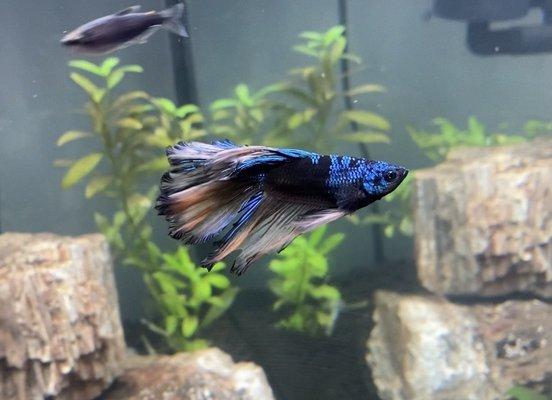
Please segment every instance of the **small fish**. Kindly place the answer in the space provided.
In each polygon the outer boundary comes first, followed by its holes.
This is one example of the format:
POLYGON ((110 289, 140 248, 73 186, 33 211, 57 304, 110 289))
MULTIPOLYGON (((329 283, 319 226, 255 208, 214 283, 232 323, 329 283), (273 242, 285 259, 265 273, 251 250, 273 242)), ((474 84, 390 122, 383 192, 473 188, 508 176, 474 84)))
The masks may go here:
POLYGON ((102 17, 87 23, 68 33, 61 39, 61 43, 81 53, 98 54, 105 54, 135 44, 145 43, 150 36, 162 27, 171 31, 182 37, 189 37, 182 21, 184 5, 180 3, 171 8, 158 12, 154 11, 139 13, 140 6, 133 6, 108 16, 102 17))
POLYGON ((408 174, 407 168, 385 162, 337 155, 321 155, 303 150, 273 148, 262 146, 239 146, 227 140, 218 140, 209 144, 198 142, 181 142, 166 150, 171 169, 161 178, 161 192, 156 204, 159 214, 164 215, 170 226, 169 235, 188 244, 202 243, 220 234, 222 238, 217 244, 218 248, 201 263, 208 270, 235 250, 242 249, 230 271, 241 276, 252 263, 265 254, 283 250, 296 236, 362 208, 395 190, 408 174))

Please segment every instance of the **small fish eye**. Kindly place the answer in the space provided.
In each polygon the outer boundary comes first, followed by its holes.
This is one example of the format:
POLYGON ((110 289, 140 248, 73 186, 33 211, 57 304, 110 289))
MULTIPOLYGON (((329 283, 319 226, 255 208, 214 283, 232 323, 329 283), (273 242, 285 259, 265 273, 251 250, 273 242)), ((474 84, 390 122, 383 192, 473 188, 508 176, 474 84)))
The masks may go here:
POLYGON ((398 175, 396 171, 389 171, 385 173, 384 178, 387 182, 393 182, 396 178, 397 180, 398 175))

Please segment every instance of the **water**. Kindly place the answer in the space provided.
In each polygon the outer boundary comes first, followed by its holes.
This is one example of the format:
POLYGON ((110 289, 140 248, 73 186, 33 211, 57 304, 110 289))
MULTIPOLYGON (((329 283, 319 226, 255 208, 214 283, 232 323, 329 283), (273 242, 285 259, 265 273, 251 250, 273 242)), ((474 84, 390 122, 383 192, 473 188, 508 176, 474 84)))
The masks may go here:
MULTIPOLYGON (((518 226, 507 232, 517 238, 499 243, 531 253, 532 259, 501 264, 500 272, 493 271, 492 248, 475 260, 477 265, 444 271, 439 278, 424 280, 420 259, 416 260, 409 194, 403 190, 412 181, 404 182, 393 202, 381 201, 355 214, 358 220, 343 218, 330 224, 324 238, 344 232, 346 239, 325 255, 328 271, 312 281, 316 287, 328 284, 339 291, 339 302, 329 293, 326 303, 311 297, 300 305, 322 313, 316 322, 285 330, 280 322, 297 310, 289 304, 274 312, 277 297, 267 284, 276 278, 294 283, 322 264, 319 245, 291 248, 304 260, 287 275, 274 273, 273 256, 264 258, 238 279, 223 270, 223 283, 201 299, 199 311, 183 299, 165 302, 151 300, 151 286, 160 287, 154 276, 167 261, 148 250, 147 243, 155 243, 165 254, 174 254, 176 242, 166 236, 167 225, 150 209, 143 222, 124 221, 122 241, 129 246, 117 248, 117 238, 111 237, 120 309, 127 345, 144 354, 149 347, 169 353, 201 346, 195 339, 205 339, 240 361, 252 361, 262 368, 277 399, 375 399, 424 398, 453 399, 470 392, 476 398, 494 398, 516 384, 550 395, 552 371, 545 361, 550 349, 549 337, 542 333, 551 319, 550 193, 534 189, 550 187, 550 116, 552 100, 552 65, 545 28, 532 36, 543 38, 520 47, 508 38, 496 43, 496 55, 479 55, 469 50, 491 48, 483 26, 470 26, 478 34, 468 37, 467 23, 428 15, 432 1, 330 1, 326 0, 229 2, 224 0, 188 1, 186 20, 191 39, 181 39, 161 29, 142 45, 135 45, 106 56, 76 56, 59 44, 60 36, 83 23, 132 5, 121 1, 64 1, 38 2, 7 0, 3 6, 0 108, 0 232, 47 232, 71 236, 99 231, 93 215, 97 212, 112 218, 116 211, 126 212, 120 200, 126 196, 126 206, 147 212, 152 203, 144 196, 158 181, 164 167, 130 176, 143 163, 164 157, 163 147, 179 140, 205 140, 227 136, 239 143, 261 143, 386 160, 407 166, 412 172, 439 164, 450 147, 424 148, 429 140, 411 131, 436 133, 475 147, 539 137, 544 156, 525 156, 541 169, 529 177, 528 189, 512 197, 513 186, 493 184, 495 210, 514 210, 496 216, 495 224, 478 226, 475 232, 493 229, 517 211, 523 214, 516 222, 534 227, 516 236, 518 226), (510 359, 492 383, 455 372, 449 378, 422 372, 441 368, 448 355, 468 357, 467 352, 447 353, 427 335, 420 348, 443 363, 424 364, 429 358, 414 352, 416 333, 403 333, 423 325, 446 330, 447 324, 435 316, 422 320, 403 315, 395 322, 394 306, 388 306, 390 347, 398 354, 387 358, 397 374, 396 382, 366 361, 368 337, 374 328, 375 294, 377 290, 409 295, 450 294, 451 314, 465 311, 478 322, 477 331, 498 329, 497 344, 525 348, 523 355, 510 359), (101 79, 81 69, 68 67, 69 60, 84 59, 100 65, 110 55, 119 58, 120 65, 140 65, 144 72, 128 72, 110 96, 141 90, 149 95, 148 99, 136 98, 136 104, 152 106, 142 114, 127 115, 139 122, 140 128, 124 128, 141 138, 128 155, 119 152, 129 141, 115 141, 108 158, 101 134, 56 147, 59 136, 68 130, 93 131, 83 109, 88 96, 68 75, 76 71, 100 85, 101 79), (300 73, 290 74, 291 69, 320 64, 317 60, 291 48, 306 41, 297 36, 304 31, 325 32, 341 22, 347 25, 348 50, 363 59, 332 63, 333 87, 319 105, 307 104, 281 90, 265 97, 281 105, 270 109, 250 96, 268 85, 285 80, 311 94, 300 73), (212 295, 236 295, 232 306, 209 326, 196 330, 192 318, 179 315, 169 341, 148 328, 143 319, 167 327, 170 305, 182 302, 201 325, 212 295), (67 169, 53 167, 54 160, 80 158, 92 152, 105 154, 95 172, 65 191, 59 187, 67 169), (482 323, 506 302, 543 302, 526 312, 530 320, 497 317, 496 325, 482 323), (86 199, 85 186, 92 175, 113 176, 111 197, 100 194, 86 199), (224 113, 235 109, 209 110, 215 99, 241 97, 241 108, 226 121, 224 113), (192 108, 171 116, 171 105, 152 98, 168 98, 178 106, 194 103, 204 112, 203 122, 192 108), (129 254, 148 262, 146 269, 121 265, 129 254), (362 88, 344 101, 343 71, 351 88, 362 88), (536 254, 522 246, 521 235, 530 243, 541 237, 536 254), (462 282, 480 281, 465 271, 473 267, 484 284, 462 287, 462 282), (358 132, 369 143, 334 139, 358 132), (282 105, 293 107, 281 126, 282 105), (132 243, 146 225, 151 227, 145 238, 132 243), (333 110, 323 117, 320 104, 331 104, 333 110), (279 126, 288 130, 273 137, 269 129, 279 126), (360 223, 384 217, 383 225, 360 223), (372 112, 355 118, 350 109, 372 112), (528 267, 530 279, 518 271, 528 267), (411 368, 411 377, 398 376, 411 368), (135 163, 129 172, 124 162, 135 163), (543 224, 533 223, 540 214, 543 224), (526 374, 514 372, 524 366, 526 374), (506 51, 525 54, 499 54, 506 51)), ((445 245, 463 236, 462 225, 487 220, 494 207, 482 205, 483 215, 477 207, 437 228, 440 248, 457 255, 463 248, 445 245)), ((506 29, 522 25, 540 25, 540 11, 532 8, 529 13, 491 26, 506 29)), ((486 363, 503 366, 486 346, 488 361, 463 358, 456 364, 477 368, 486 363)), ((479 174, 454 177, 471 191, 489 170, 479 174)), ((454 343, 465 344, 465 330, 452 329, 441 336, 454 343)), ((438 207, 444 209, 456 195, 453 183, 445 188, 438 207)), ((141 3, 143 10, 162 10, 174 2, 149 0, 141 3)), ((188 248, 196 264, 211 248, 205 245, 188 248)), ((414 203, 417 210, 433 208, 425 203, 431 196, 414 203)), ((283 255, 278 259, 292 265, 295 256, 283 255)), ((419 225, 414 231, 418 235, 431 235, 419 225)), ((185 283, 191 275, 170 276, 185 283)), ((328 71, 317 78, 328 83, 328 71)), ((518 170, 511 179, 525 179, 518 170)), ((180 257, 175 269, 187 262, 180 257)), ((480 355, 475 338, 474 354, 480 355)))

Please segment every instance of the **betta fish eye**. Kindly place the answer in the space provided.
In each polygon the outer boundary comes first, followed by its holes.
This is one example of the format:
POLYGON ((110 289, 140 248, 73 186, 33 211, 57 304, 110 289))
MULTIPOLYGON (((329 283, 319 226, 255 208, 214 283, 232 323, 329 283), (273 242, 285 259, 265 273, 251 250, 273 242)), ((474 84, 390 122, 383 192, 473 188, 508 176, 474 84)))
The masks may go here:
POLYGON ((396 180, 398 176, 397 172, 393 170, 389 171, 387 171, 384 175, 384 179, 389 183, 390 183, 396 180))

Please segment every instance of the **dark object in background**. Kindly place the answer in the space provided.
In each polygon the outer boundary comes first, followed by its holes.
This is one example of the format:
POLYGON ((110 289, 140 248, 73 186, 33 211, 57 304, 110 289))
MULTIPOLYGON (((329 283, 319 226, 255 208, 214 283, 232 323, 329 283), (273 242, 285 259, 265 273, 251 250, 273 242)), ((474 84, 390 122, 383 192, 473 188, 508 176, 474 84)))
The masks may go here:
POLYGON ((552 52, 552 0, 434 0, 432 15, 442 18, 467 22, 467 45, 472 52, 479 55, 520 54, 532 54, 552 52), (492 29, 491 23, 501 21, 520 19, 526 16, 533 7, 542 10, 543 20, 541 25, 511 27, 499 29, 492 29))
POLYGON ((145 43, 150 36, 162 27, 169 30, 182 37, 189 37, 182 20, 184 5, 180 3, 171 8, 160 12, 154 11, 139 13, 140 6, 133 6, 114 14, 99 18, 83 25, 67 34, 62 38, 61 43, 81 53, 104 54, 135 44, 145 43))

